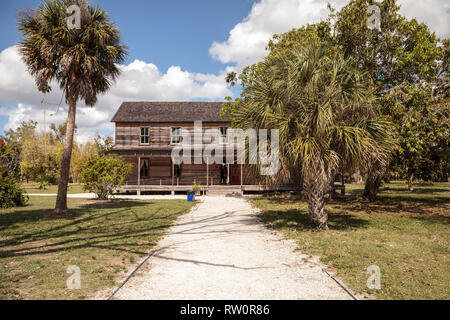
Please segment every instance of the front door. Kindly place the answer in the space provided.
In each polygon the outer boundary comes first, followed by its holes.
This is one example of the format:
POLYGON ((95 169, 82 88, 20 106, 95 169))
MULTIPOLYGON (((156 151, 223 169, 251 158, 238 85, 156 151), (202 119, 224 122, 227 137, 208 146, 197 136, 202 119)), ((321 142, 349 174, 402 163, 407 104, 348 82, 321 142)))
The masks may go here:
POLYGON ((240 185, 241 183, 241 179, 240 166, 236 164, 232 164, 231 166, 230 164, 230 184, 233 185, 240 185))

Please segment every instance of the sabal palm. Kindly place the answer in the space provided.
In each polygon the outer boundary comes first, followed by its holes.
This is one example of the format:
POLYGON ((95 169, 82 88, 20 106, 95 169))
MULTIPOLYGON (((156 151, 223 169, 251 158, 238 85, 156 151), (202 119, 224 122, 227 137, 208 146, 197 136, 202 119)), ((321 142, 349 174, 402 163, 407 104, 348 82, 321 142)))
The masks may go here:
POLYGON ((342 55, 320 43, 314 43, 306 48, 295 48, 281 57, 270 57, 265 60, 251 77, 243 91, 242 95, 233 108, 231 116, 236 126, 246 128, 251 127, 271 129, 279 129, 280 145, 281 172, 273 179, 278 179, 284 175, 290 175, 294 171, 301 171, 312 223, 319 228, 327 228, 328 217, 324 205, 325 197, 329 189, 332 175, 342 163, 351 164, 364 163, 367 158, 374 153, 383 156, 383 145, 379 143, 390 135, 389 124, 382 119, 378 118, 372 103, 371 83, 365 74, 354 69, 352 61, 345 60, 342 55))
POLYGON ((77 101, 82 100, 89 106, 96 105, 97 95, 107 91, 119 73, 118 63, 123 62, 126 52, 125 47, 120 44, 120 37, 119 30, 110 22, 106 12, 99 8, 95 8, 83 0, 47 0, 32 14, 22 17, 19 22, 19 29, 25 38, 19 44, 22 57, 27 66, 29 71, 35 78, 38 89, 45 93, 51 90, 50 84, 54 79, 64 91, 68 110, 67 128, 61 167, 61 173, 55 210, 57 212, 63 212, 67 210, 67 188, 75 124, 76 107, 77 101), (81 24, 79 29, 69 27, 67 21, 69 16, 66 12, 68 7, 74 4, 80 8, 81 24))

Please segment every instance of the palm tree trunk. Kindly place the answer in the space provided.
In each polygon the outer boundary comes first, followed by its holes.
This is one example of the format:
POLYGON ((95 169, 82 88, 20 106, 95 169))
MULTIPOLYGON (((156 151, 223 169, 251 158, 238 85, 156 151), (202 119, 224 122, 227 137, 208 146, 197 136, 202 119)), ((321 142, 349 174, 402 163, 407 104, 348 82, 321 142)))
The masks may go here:
POLYGON ((312 225, 318 229, 328 229, 328 214, 325 209, 325 196, 328 181, 321 181, 317 178, 310 181, 305 181, 304 185, 309 209, 310 219, 312 225))
POLYGON ((376 200, 376 196, 382 183, 382 179, 386 171, 385 166, 375 161, 371 166, 368 171, 367 179, 366 179, 364 192, 362 196, 372 202, 376 200))
POLYGON ((378 192, 381 185, 382 179, 382 175, 378 172, 371 172, 367 177, 365 184, 365 188, 364 191, 363 196, 371 202, 376 200, 376 196, 378 192))
POLYGON ((58 187, 58 191, 56 203, 55 208, 55 213, 62 213, 67 211, 67 192, 70 170, 70 165, 72 152, 74 133, 76 113, 76 99, 72 98, 69 98, 69 108, 67 122, 66 135, 64 143, 64 148, 61 165, 60 178, 58 187))

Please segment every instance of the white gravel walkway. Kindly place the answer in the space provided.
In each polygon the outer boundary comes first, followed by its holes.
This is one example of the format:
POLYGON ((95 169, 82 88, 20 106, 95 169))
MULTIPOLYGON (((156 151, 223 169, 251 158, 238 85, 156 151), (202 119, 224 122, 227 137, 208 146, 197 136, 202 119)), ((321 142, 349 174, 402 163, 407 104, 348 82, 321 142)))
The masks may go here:
POLYGON ((279 235, 266 229, 260 222, 257 216, 257 212, 245 199, 228 197, 205 197, 200 204, 187 214, 181 217, 159 244, 155 253, 116 294, 114 298, 125 299, 185 299, 192 300, 215 299, 250 299, 254 300, 271 299, 351 299, 350 295, 343 290, 331 277, 322 271, 323 266, 315 258, 307 261, 308 256, 297 251, 294 241, 285 240, 279 235))

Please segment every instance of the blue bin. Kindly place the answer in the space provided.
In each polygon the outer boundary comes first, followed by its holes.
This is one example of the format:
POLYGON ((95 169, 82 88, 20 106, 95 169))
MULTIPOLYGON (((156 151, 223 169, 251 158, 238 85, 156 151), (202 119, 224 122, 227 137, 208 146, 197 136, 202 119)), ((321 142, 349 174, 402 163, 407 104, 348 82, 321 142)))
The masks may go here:
POLYGON ((187 201, 191 202, 195 202, 195 193, 193 192, 188 192, 187 195, 187 201))

